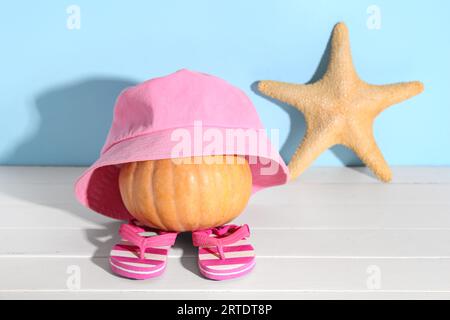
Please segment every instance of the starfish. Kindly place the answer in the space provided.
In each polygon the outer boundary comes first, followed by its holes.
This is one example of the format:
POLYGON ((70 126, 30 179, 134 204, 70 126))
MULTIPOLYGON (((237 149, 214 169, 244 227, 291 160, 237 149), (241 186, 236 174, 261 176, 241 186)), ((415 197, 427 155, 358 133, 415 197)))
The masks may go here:
POLYGON ((419 94, 425 89, 421 82, 410 82, 385 85, 371 85, 360 79, 353 64, 348 30, 345 24, 341 22, 335 26, 332 35, 330 57, 328 67, 323 77, 317 82, 310 84, 294 84, 268 80, 259 82, 258 88, 263 94, 291 105, 303 113, 306 121, 306 132, 302 142, 297 149, 292 158, 289 165, 291 179, 295 179, 323 152, 334 145, 341 144, 351 149, 380 180, 387 182, 391 180, 392 173, 379 148, 376 143, 373 133, 373 123, 378 114, 387 108, 419 94))

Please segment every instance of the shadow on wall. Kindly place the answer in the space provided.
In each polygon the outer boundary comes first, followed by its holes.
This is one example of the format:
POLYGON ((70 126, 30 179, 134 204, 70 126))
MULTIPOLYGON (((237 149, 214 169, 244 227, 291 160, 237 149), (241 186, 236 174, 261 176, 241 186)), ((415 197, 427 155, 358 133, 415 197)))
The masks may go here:
MULTIPOLYGON (((18 146, 7 161, 12 164, 60 164, 88 165, 95 161, 105 140, 111 123, 115 101, 121 91, 128 87, 136 84, 136 82, 123 79, 101 78, 91 78, 86 80, 48 90, 37 97, 35 101, 35 107, 40 119, 39 128, 31 137, 18 146)), ((63 212, 77 216, 98 225, 98 228, 90 228, 85 230, 85 237, 96 248, 91 259, 93 263, 110 273, 110 266, 107 257, 112 246, 120 241, 117 231, 121 223, 117 221, 106 221, 95 213, 76 202, 72 187, 62 194, 58 200, 44 203, 39 199, 38 204, 59 209, 63 212)), ((189 234, 183 234, 174 246, 182 252, 181 264, 187 269, 200 277, 195 258, 196 254, 189 234)), ((31 194, 16 188, 5 188, 0 191, 28 202, 36 202, 36 194, 31 194)))
MULTIPOLYGON (((258 89, 258 80, 251 85, 251 90, 256 94, 268 100, 277 105, 289 115, 290 121, 290 126, 288 136, 285 142, 281 148, 280 153, 285 162, 288 163, 304 136, 306 131, 306 124, 303 114, 295 108, 285 103, 262 94, 258 89)), ((331 152, 335 155, 342 164, 346 166, 363 166, 363 164, 359 158, 349 149, 341 145, 336 145, 331 148, 331 152)), ((330 37, 325 50, 318 65, 315 72, 307 84, 311 84, 320 80, 324 75, 328 67, 331 48, 331 35, 330 37)))
POLYGON ((22 165, 88 165, 95 161, 104 142, 112 121, 113 109, 117 97, 124 88, 137 84, 136 82, 124 79, 108 78, 90 78, 85 80, 48 90, 37 96, 35 100, 35 107, 39 118, 39 122, 37 131, 15 148, 6 160, 7 164, 22 165))

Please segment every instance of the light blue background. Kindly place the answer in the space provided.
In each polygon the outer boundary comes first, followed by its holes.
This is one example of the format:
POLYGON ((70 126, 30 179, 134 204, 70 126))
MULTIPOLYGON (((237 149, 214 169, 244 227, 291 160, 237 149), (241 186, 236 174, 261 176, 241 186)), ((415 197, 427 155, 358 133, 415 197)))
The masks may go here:
MULTIPOLYGON (((0 71, 0 164, 87 165, 95 160, 109 128, 115 98, 123 88, 137 82, 185 68, 211 73, 223 78, 245 90, 254 102, 265 125, 269 128, 280 128, 280 146, 283 157, 288 160, 304 130, 303 117, 291 108, 275 104, 253 92, 251 85, 257 80, 270 79, 294 82, 307 82, 314 74, 326 47, 333 25, 343 19, 350 29, 355 64, 362 78, 369 82, 378 84, 410 80, 422 80, 426 86, 426 93, 386 111, 376 120, 375 135, 386 158, 392 165, 450 165, 450 2, 446 0, 411 1, 373 0, 336 1, 332 0, 286 1, 81 1, 16 1, 2 2, 0 13, 0 71), (66 9, 71 3, 81 7, 81 30, 68 30, 66 9), (374 3, 381 9, 381 30, 369 30, 365 24, 369 16, 365 10, 374 3)), ((339 147, 322 155, 315 163, 321 165, 357 164, 358 160, 350 153, 339 147)))

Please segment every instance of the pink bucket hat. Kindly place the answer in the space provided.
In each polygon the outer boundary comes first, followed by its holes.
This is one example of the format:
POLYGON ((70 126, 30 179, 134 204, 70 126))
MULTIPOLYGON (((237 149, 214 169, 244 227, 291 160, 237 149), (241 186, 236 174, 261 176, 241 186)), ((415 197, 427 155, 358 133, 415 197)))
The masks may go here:
POLYGON ((252 172, 253 184, 253 192, 269 187, 286 183, 288 178, 288 170, 277 150, 273 148, 265 133, 264 128, 251 101, 242 91, 219 78, 209 75, 183 69, 167 76, 149 80, 125 90, 118 97, 115 108, 113 122, 105 144, 101 151, 100 158, 76 181, 75 190, 77 199, 84 205, 97 212, 113 218, 125 220, 132 218, 122 201, 118 183, 120 165, 128 162, 208 155, 241 155, 247 157, 252 172))

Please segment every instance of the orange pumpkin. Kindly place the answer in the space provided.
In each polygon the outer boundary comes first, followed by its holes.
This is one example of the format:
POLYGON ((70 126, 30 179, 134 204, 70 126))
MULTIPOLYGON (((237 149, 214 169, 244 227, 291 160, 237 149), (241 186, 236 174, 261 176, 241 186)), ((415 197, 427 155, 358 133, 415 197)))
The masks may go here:
POLYGON ((129 212, 138 220, 146 225, 163 230, 178 231, 191 231, 223 225, 237 217, 244 210, 251 194, 252 184, 252 177, 249 165, 244 158, 237 156, 207 156, 189 158, 154 160, 128 163, 122 166, 119 178, 120 191, 124 203, 129 212))

